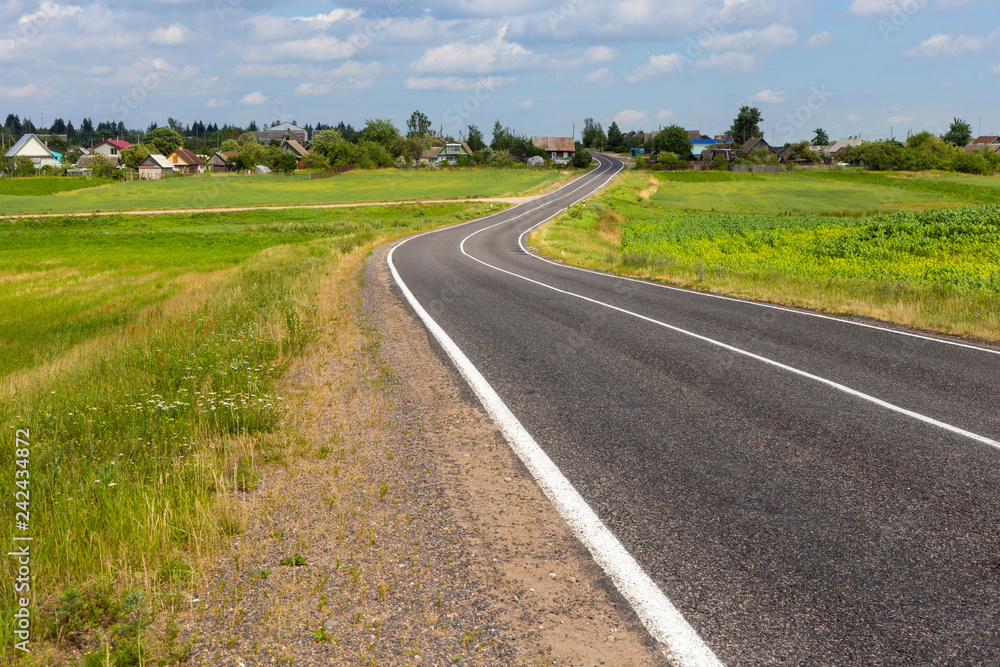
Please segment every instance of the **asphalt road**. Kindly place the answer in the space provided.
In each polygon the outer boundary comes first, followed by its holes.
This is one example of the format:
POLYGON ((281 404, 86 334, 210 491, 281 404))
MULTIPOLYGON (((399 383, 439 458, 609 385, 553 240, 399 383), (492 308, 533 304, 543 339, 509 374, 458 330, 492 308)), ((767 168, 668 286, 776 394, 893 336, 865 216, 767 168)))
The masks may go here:
POLYGON ((1000 350, 932 336, 922 336, 636 282, 556 265, 526 252, 519 238, 525 231, 602 185, 620 164, 602 156, 600 169, 554 194, 484 220, 410 239, 391 258, 407 288, 471 361, 540 446, 719 659, 727 665, 1000 664, 1000 350))

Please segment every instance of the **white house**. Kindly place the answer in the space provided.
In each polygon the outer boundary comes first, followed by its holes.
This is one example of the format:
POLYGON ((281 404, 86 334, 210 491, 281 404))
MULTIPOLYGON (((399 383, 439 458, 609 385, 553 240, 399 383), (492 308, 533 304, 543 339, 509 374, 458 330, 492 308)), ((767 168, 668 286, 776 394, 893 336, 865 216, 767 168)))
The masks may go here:
POLYGON ((30 158, 37 169, 48 165, 57 166, 60 161, 56 154, 52 151, 34 134, 26 134, 4 155, 9 161, 13 161, 17 157, 21 156, 30 158))
POLYGON ((140 180, 156 180, 161 179, 174 173, 175 169, 172 163, 166 157, 161 154, 152 154, 139 164, 138 171, 140 180))
POLYGON ((125 140, 110 139, 112 140, 105 139, 91 147, 90 152, 94 154, 103 154, 109 157, 116 156, 120 156, 122 150, 129 148, 133 145, 125 140))

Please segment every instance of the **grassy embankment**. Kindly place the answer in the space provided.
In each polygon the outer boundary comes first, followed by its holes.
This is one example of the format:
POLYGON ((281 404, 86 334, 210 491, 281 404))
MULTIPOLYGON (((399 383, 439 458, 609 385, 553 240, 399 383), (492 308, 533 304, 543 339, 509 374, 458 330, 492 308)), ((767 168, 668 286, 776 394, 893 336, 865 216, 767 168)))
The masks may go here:
POLYGON ((54 213, 274 206, 441 199, 487 198, 536 194, 578 174, 572 171, 532 170, 474 170, 442 169, 357 171, 331 178, 310 181, 307 176, 251 176, 232 174, 201 175, 155 181, 134 181, 62 193, 51 197, 39 197, 14 194, 18 187, 36 187, 39 181, 84 182, 71 179, 11 179, 7 191, 0 186, 0 215, 31 213, 54 213))
POLYGON ((578 265, 698 289, 841 314, 862 315, 931 330, 995 341, 1000 337, 1000 180, 982 177, 895 176, 854 172, 824 171, 805 174, 751 175, 709 172, 624 175, 612 188, 532 234, 531 243, 545 253, 578 265))
MULTIPOLYGON (((0 528, 0 540, 10 546, 14 534, 32 535, 32 648, 55 648, 60 665, 72 646, 86 654, 85 665, 131 665, 185 657, 185 647, 175 645, 176 629, 170 621, 172 611, 191 603, 188 589, 194 568, 222 539, 242 531, 248 519, 231 492, 254 487, 259 463, 284 456, 294 435, 278 427, 284 411, 274 385, 289 362, 312 340, 316 282, 346 262, 358 265, 373 245, 400 235, 471 218, 489 211, 489 204, 454 204, 194 215, 122 216, 28 220, 0 225, 0 316, 0 422, 3 426, 0 470, 6 470, 0 513, 11 519, 0 528), (30 530, 14 532, 14 429, 30 431, 30 530)), ((2 617, 10 620, 16 598, 9 570, 0 580, 2 617)), ((0 625, 0 663, 14 662, 11 622, 0 625)))

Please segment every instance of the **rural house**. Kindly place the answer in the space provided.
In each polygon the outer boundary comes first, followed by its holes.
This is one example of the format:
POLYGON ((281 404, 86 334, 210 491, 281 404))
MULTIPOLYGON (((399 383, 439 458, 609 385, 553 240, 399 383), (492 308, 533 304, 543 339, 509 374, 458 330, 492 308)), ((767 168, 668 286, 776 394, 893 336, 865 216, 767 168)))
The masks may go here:
POLYGON ((61 155, 49 149, 43 141, 33 134, 26 134, 4 155, 8 161, 12 162, 18 157, 27 157, 31 159, 36 169, 46 166, 57 166, 60 161, 61 155))
POLYGON ((299 160, 301 160, 308 156, 308 151, 304 148, 300 142, 295 139, 290 139, 286 138, 281 141, 280 148, 283 151, 291 154, 299 160))
POLYGON ((472 151, 466 143, 453 142, 445 144, 444 146, 432 147, 423 151, 420 157, 420 162, 432 166, 438 166, 444 163, 451 165, 457 164, 458 159, 464 157, 471 157, 472 151))
POLYGON ((138 167, 138 171, 140 180, 158 180, 171 175, 175 172, 173 164, 166 157, 161 154, 152 154, 142 161, 138 167))
POLYGON ((207 164, 209 170, 213 173, 229 172, 235 170, 235 166, 228 161, 237 155, 239 151, 226 151, 224 152, 217 152, 210 157, 207 164))
POLYGON ((990 135, 985 135, 977 138, 964 147, 965 153, 971 153, 974 151, 985 151, 989 152, 1000 153, 1000 136, 990 135))
POLYGON ((769 153, 773 153, 774 151, 763 137, 752 137, 743 143, 743 144, 737 151, 740 157, 744 157, 752 151, 759 148, 765 150, 769 153))
POLYGON ((109 140, 105 139, 91 147, 90 154, 102 154, 108 157, 116 156, 120 156, 121 151, 132 146, 130 142, 114 139, 109 140))
POLYGON ((195 174, 204 172, 206 168, 205 162, 192 151, 184 148, 176 148, 170 155, 168 159, 176 171, 186 174, 195 174))
POLYGON ((554 162, 562 164, 568 163, 572 158, 575 152, 575 147, 573 137, 532 137, 532 145, 546 152, 548 158, 554 162))
POLYGON ((305 129, 298 126, 293 123, 285 122, 280 122, 265 130, 253 132, 258 142, 266 144, 273 140, 279 142, 285 139, 294 139, 302 143, 308 142, 309 138, 308 133, 305 129))

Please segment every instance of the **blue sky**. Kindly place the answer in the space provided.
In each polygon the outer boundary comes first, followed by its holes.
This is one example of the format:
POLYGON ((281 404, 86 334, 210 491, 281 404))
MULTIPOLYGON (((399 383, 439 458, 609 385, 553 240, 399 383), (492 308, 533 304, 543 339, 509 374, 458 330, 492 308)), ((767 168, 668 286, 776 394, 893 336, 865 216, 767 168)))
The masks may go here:
POLYGON ((766 138, 779 143, 807 138, 820 126, 833 138, 852 135, 879 138, 925 129, 943 134, 954 115, 969 121, 975 133, 1000 134, 1000 8, 997 3, 972 0, 857 0, 834 3, 782 0, 428 0, 417 6, 405 0, 352 0, 343 2, 247 0, 0 0, 0 118, 11 112, 47 125, 55 118, 123 121, 130 128, 168 119, 241 124, 289 120, 363 125, 365 118, 389 117, 401 127, 415 108, 456 137, 471 122, 489 135, 496 118, 524 134, 566 136, 588 116, 607 126, 616 119, 622 129, 651 130, 674 123, 712 135, 726 131, 742 104, 761 108, 766 138))

